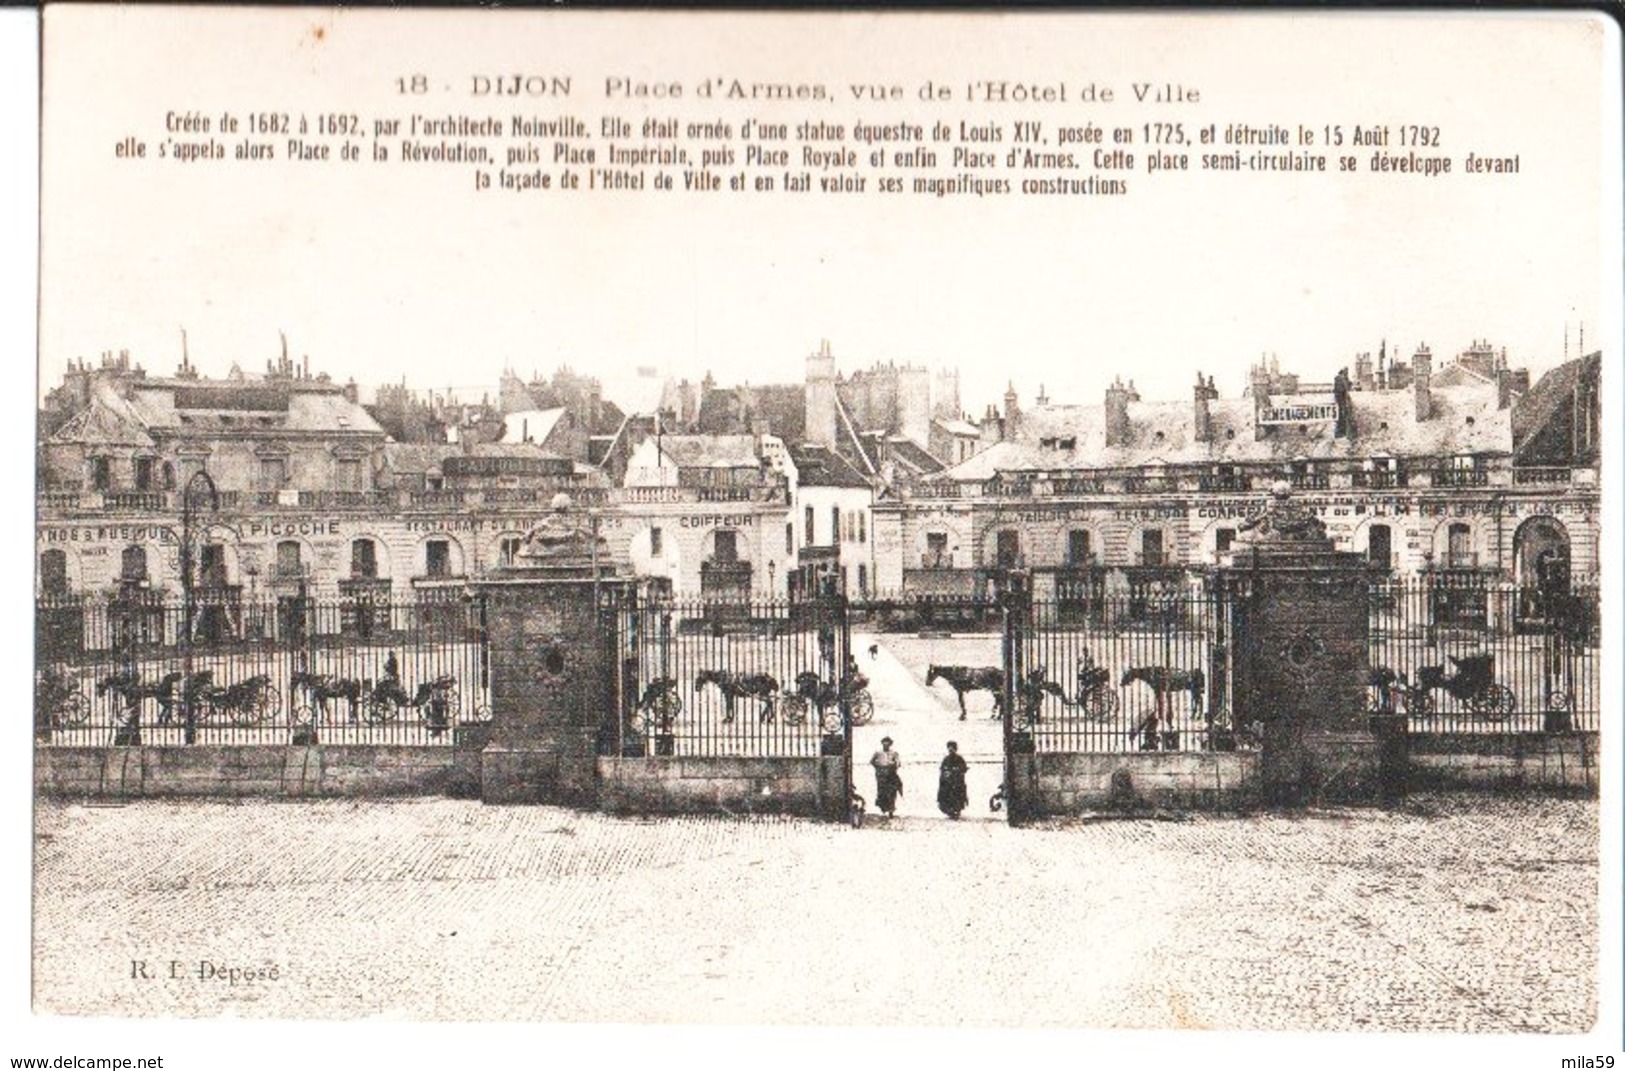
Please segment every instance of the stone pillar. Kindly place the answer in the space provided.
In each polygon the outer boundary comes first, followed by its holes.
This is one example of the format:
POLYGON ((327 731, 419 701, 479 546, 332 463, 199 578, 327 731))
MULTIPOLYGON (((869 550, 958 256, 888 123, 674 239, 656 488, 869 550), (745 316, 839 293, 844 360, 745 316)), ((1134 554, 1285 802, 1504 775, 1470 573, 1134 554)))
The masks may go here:
POLYGON ((492 722, 489 741, 481 754, 481 799, 487 803, 545 803, 589 807, 597 805, 597 768, 601 729, 616 711, 616 636, 600 606, 628 598, 633 581, 614 576, 591 519, 572 514, 567 499, 555 499, 554 513, 530 533, 513 566, 496 571, 476 586, 484 599, 490 664, 492 722))
POLYGON ((1264 800, 1280 805, 1300 805, 1309 801, 1374 799, 1381 794, 1378 743, 1372 732, 1366 708, 1369 679, 1369 597, 1365 562, 1358 553, 1335 551, 1320 520, 1290 502, 1290 488, 1283 481, 1274 487, 1269 505, 1246 522, 1226 560, 1221 580, 1234 609, 1232 641, 1234 719, 1240 728, 1258 723, 1262 730, 1261 789, 1264 800))

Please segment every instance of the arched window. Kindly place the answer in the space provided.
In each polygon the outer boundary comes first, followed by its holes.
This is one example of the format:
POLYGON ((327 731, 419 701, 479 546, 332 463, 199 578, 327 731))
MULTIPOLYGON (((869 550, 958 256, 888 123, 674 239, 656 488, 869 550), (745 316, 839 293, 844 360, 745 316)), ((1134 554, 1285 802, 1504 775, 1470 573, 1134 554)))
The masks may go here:
POLYGON ((1450 524, 1447 534, 1447 567, 1454 569, 1473 568, 1476 564, 1476 558, 1472 548, 1472 533, 1470 525, 1458 522, 1450 524))
POLYGON ((276 547, 275 578, 285 580, 301 579, 303 575, 302 550, 301 545, 297 540, 284 540, 279 542, 276 547))
POLYGON ((1372 567, 1386 571, 1392 568, 1392 536, 1390 527, 1385 524, 1371 524, 1368 530, 1368 562, 1372 567))
POLYGON ((350 575, 352 579, 376 579, 378 575, 376 544, 371 538, 360 538, 352 541, 351 554, 350 575))
POLYGON ((1014 568, 1020 565, 1020 532, 1011 528, 998 531, 996 538, 996 553, 995 564, 1001 568, 1014 568))
POLYGON ((49 596, 65 595, 68 591, 67 560, 65 551, 57 549, 43 551, 40 557, 40 579, 42 594, 49 596))
POLYGON ((148 580, 148 565, 146 549, 136 545, 130 545, 123 549, 121 561, 120 580, 126 583, 140 583, 148 580))
POLYGON ((1086 529, 1072 529, 1067 534, 1067 564, 1076 568, 1087 567, 1092 563, 1094 552, 1092 533, 1086 529))

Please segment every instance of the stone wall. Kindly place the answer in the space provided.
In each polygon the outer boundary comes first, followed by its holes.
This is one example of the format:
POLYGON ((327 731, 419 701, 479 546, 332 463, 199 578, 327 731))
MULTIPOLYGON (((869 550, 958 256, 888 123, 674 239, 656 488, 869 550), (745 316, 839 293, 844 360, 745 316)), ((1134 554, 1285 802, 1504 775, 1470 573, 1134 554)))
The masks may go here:
POLYGON ((1251 806, 1258 796, 1258 752, 1146 752, 1102 754, 1039 753, 1017 759, 1012 794, 1027 819, 1097 811, 1148 808, 1215 810, 1251 806))
POLYGON ((678 757, 661 758, 599 758, 599 807, 613 813, 686 813, 783 814, 844 820, 849 787, 843 758, 834 756, 815 758, 678 757))
POLYGON ((89 798, 193 797, 374 797, 457 794, 458 769, 478 757, 446 747, 382 746, 336 746, 290 747, 198 745, 187 747, 56 747, 35 749, 35 788, 41 795, 89 798))
POLYGON ((1407 737, 1411 788, 1520 790, 1525 789, 1557 789, 1597 795, 1599 783, 1599 733, 1588 733, 1412 734, 1407 737))

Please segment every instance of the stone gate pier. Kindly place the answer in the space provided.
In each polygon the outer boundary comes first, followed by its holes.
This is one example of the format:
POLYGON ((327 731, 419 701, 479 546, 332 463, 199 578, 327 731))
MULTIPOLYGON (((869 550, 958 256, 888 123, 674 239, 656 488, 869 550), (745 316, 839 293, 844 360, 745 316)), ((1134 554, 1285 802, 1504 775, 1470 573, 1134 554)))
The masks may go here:
POLYGON ((1267 507, 1242 525, 1236 542, 1223 561, 1220 576, 1231 609, 1232 695, 1235 724, 1261 731, 1260 792, 1265 803, 1287 806, 1322 800, 1371 800, 1383 795, 1384 751, 1372 729, 1366 706, 1370 671, 1368 581, 1365 560, 1357 553, 1336 551, 1320 519, 1292 502, 1288 485, 1276 483, 1267 507))
POLYGON ((554 498, 551 512, 526 538, 511 563, 477 585, 485 598, 490 659, 491 732, 480 761, 481 799, 487 803, 543 803, 590 807, 597 804, 597 762, 601 724, 616 702, 616 661, 612 631, 603 628, 599 608, 605 596, 628 593, 635 581, 617 574, 590 519, 572 508, 567 495, 554 498))

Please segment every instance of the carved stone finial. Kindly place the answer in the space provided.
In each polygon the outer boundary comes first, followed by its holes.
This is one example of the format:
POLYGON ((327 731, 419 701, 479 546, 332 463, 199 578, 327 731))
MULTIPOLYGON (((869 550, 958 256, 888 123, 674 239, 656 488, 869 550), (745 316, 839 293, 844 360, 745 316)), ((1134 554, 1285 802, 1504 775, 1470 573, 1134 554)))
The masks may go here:
POLYGON ((1261 510, 1249 516, 1239 527, 1239 533, 1247 533, 1250 542, 1283 541, 1324 543, 1327 539, 1325 525, 1313 513, 1291 502, 1292 487, 1287 480, 1277 480, 1270 487, 1270 499, 1261 510))
POLYGON ((574 514, 572 501, 568 493, 558 492, 550 501, 550 511, 527 535, 515 555, 516 564, 526 567, 579 563, 593 558, 594 544, 603 542, 588 519, 574 514))

